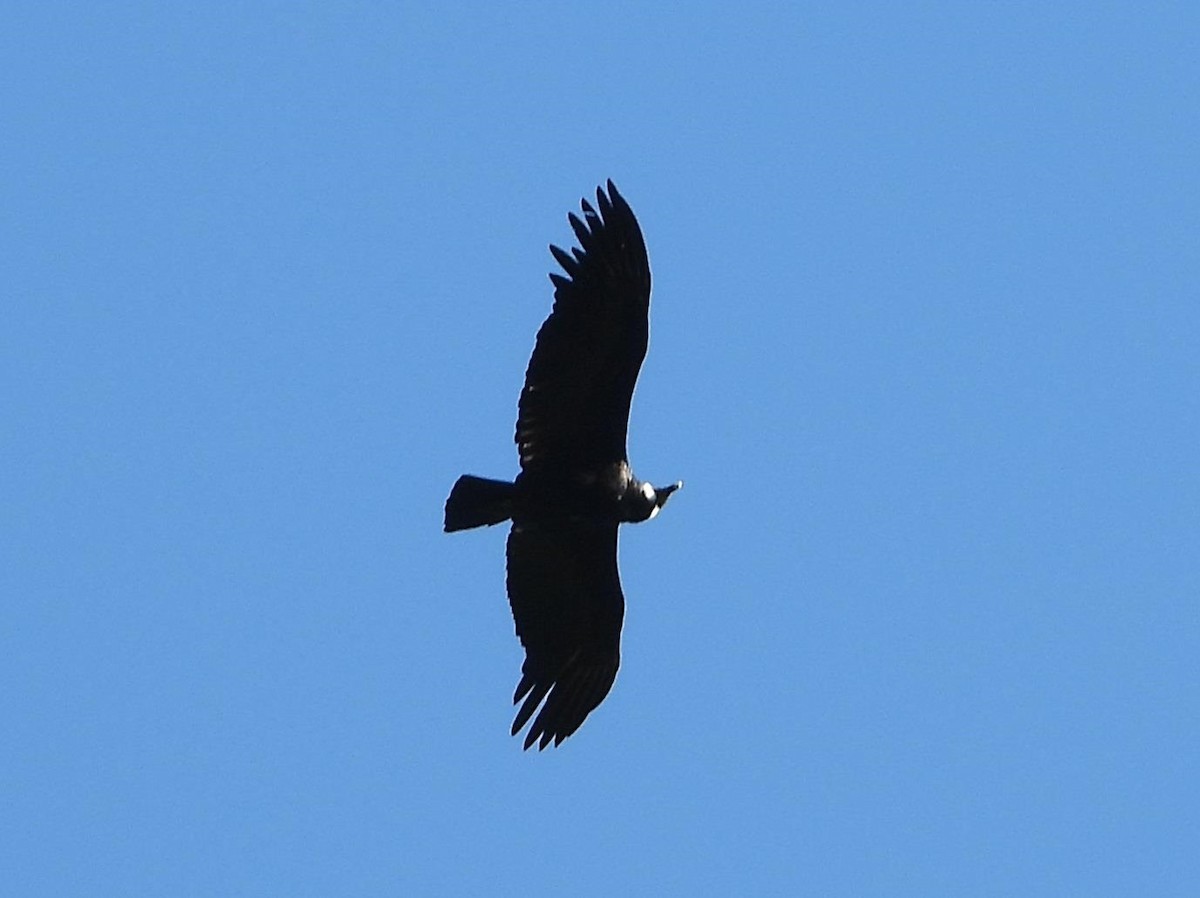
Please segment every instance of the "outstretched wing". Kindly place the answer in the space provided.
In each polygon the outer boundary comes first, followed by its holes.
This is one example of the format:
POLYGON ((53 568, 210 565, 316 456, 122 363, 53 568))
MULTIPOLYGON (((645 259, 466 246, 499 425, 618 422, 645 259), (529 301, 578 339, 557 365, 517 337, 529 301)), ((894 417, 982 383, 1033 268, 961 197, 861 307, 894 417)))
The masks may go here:
POLYGON ((597 211, 585 199, 581 203, 584 220, 568 215, 581 247, 569 254, 554 245, 549 248, 568 276, 550 274, 556 292, 553 311, 540 328, 520 398, 516 437, 523 470, 577 471, 627 458, 626 439, 631 398, 648 343, 648 317, 651 282, 646 246, 633 212, 610 180, 607 184, 608 195, 597 189, 597 211))
POLYGON ((559 521, 547 526, 519 522, 513 525, 507 544, 507 589, 518 635, 527 652, 522 677, 514 695, 514 703, 524 700, 511 727, 514 735, 538 712, 523 744, 526 750, 536 741, 543 750, 552 740, 556 746, 577 730, 589 713, 605 698, 613 684, 619 664, 620 634, 625 606, 617 566, 617 525, 559 521))

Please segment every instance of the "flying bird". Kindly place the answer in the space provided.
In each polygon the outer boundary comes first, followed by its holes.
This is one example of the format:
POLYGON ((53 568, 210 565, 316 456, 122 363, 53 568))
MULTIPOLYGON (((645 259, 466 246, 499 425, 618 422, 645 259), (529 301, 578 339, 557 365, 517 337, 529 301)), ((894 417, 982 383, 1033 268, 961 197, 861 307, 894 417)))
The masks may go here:
POLYGON ((596 206, 581 200, 582 219, 572 213, 567 217, 580 246, 568 253, 551 244, 550 252, 566 274, 550 273, 555 292, 552 312, 540 328, 519 399, 515 438, 521 469, 514 482, 464 475, 457 480, 446 502, 444 528, 448 532, 513 521, 507 542, 507 590, 517 634, 527 653, 513 701, 521 704, 511 729, 514 736, 532 719, 523 747, 560 745, 608 695, 618 671, 624 603, 617 562, 618 525, 653 519, 682 482, 659 488, 635 478, 628 459, 627 434, 632 394, 648 345, 651 280, 646 245, 632 210, 610 180, 596 192, 596 206))

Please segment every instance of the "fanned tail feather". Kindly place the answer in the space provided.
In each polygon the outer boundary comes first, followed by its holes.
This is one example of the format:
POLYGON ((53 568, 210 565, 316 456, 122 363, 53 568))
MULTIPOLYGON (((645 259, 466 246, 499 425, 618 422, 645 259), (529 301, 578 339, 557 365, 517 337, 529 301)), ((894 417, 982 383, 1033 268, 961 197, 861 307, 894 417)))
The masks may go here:
POLYGON ((444 532, 450 532, 500 523, 511 517, 514 486, 511 482, 478 477, 471 475, 462 475, 455 484, 445 504, 444 532))

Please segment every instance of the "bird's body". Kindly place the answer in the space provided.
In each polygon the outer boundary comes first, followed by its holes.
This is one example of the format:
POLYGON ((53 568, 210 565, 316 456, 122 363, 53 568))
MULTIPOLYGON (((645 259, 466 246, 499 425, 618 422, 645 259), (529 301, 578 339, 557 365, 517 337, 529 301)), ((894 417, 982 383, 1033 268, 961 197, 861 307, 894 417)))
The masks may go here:
POLYGON ((584 222, 573 214, 568 217, 581 246, 569 254, 551 245, 551 252, 569 276, 550 274, 555 287, 555 306, 539 332, 519 402, 516 440, 522 470, 514 483, 463 475, 446 502, 446 532, 513 520, 507 547, 507 587, 517 631, 527 655, 513 702, 523 702, 512 727, 514 735, 533 717, 524 746, 558 744, 573 732, 610 691, 619 665, 624 602, 617 567, 617 525, 652 519, 680 483, 657 489, 636 479, 628 462, 626 441, 632 392, 648 345, 650 274, 644 240, 632 211, 611 182, 597 192, 597 211, 584 199, 584 222))

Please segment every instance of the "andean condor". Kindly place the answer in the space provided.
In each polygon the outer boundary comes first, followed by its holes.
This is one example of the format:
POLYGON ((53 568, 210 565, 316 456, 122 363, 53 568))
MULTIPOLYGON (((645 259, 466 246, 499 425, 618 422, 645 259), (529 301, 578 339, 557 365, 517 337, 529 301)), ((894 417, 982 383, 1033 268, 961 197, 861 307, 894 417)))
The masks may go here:
POLYGON ((648 343, 648 318, 651 280, 645 243, 633 212, 610 180, 597 191, 596 209, 585 198, 581 203, 583 218, 567 216, 581 247, 569 254, 552 244, 550 251, 567 275, 550 274, 555 289, 553 310, 539 331, 520 397, 516 434, 521 470, 514 483, 465 475, 456 482, 445 506, 445 532, 513 521, 507 544, 507 590, 518 635, 527 653, 513 703, 522 702, 511 729, 514 735, 532 719, 523 747, 558 745, 575 731, 611 690, 619 664, 624 601, 617 565, 617 525, 653 519, 682 481, 659 489, 637 479, 630 468, 626 442, 631 399, 648 343))

